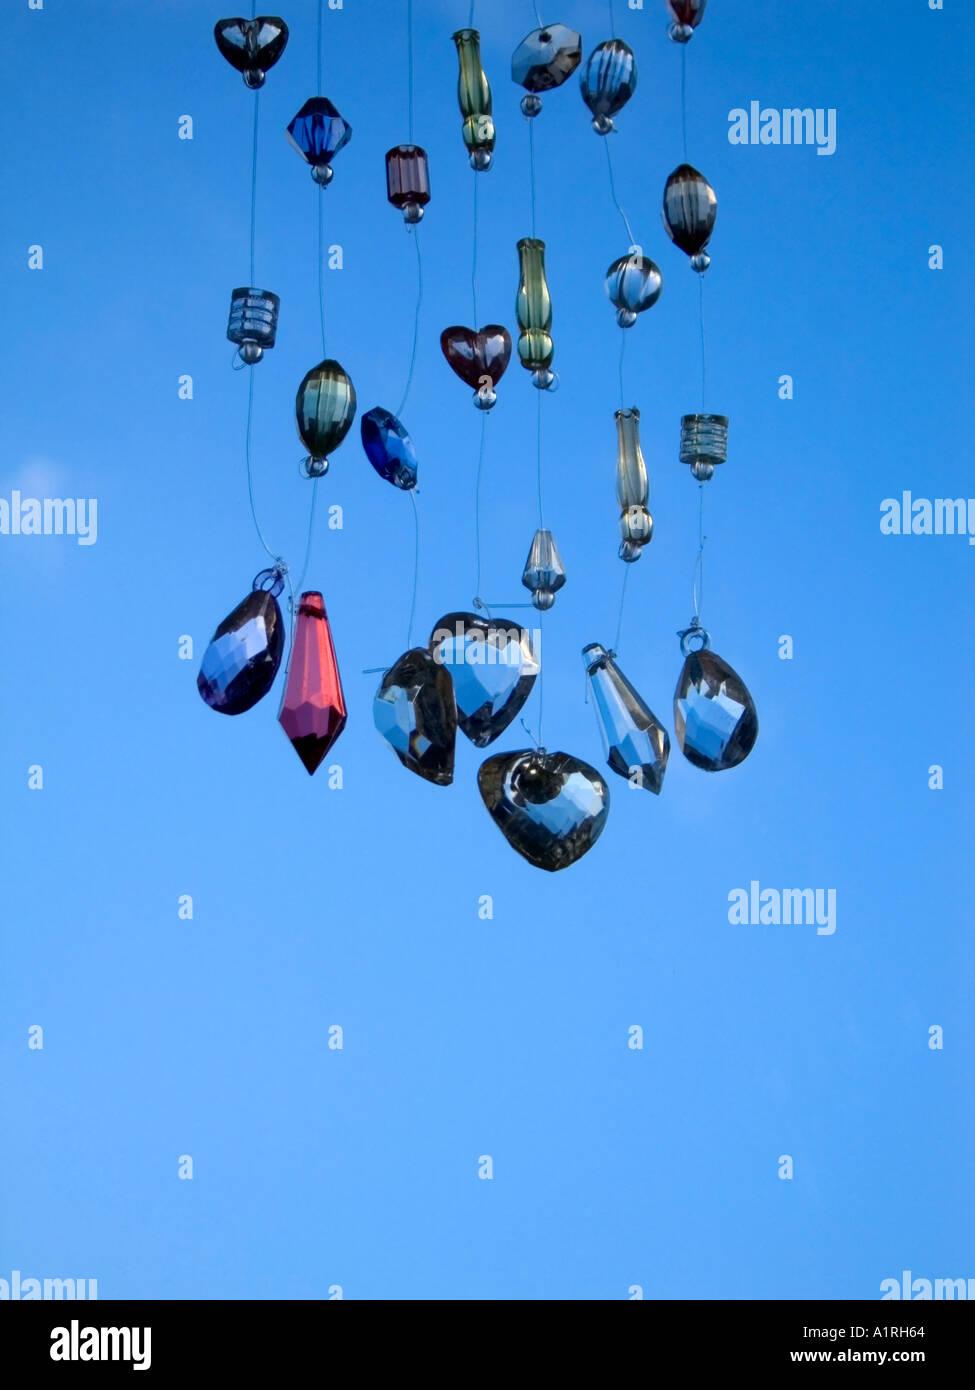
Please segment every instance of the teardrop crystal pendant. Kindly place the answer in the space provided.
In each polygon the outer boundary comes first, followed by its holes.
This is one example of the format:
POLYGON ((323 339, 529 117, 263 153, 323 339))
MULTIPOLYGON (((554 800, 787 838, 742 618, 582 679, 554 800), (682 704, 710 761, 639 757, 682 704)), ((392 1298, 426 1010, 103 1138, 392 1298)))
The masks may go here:
POLYGON ((721 658, 709 650, 710 636, 696 622, 681 635, 681 648, 686 658, 674 695, 674 714, 677 739, 682 752, 697 767, 711 772, 729 769, 743 762, 754 746, 758 735, 757 711, 751 695, 738 674, 721 658), (699 640, 703 645, 696 650, 690 645, 699 640))
POLYGON ((315 591, 306 591, 300 597, 295 635, 284 696, 278 717, 281 725, 309 774, 314 774, 345 727, 347 714, 331 633, 322 594, 315 591))
POLYGON ((532 644, 530 633, 516 622, 499 617, 486 618, 472 613, 453 612, 444 616, 433 630, 429 646, 434 661, 443 666, 452 678, 459 729, 478 747, 487 747, 510 725, 527 701, 540 669, 532 644))
POLYGON ((277 598, 283 587, 283 572, 277 568, 261 572, 255 579, 252 591, 217 628, 204 654, 197 680, 199 694, 212 709, 227 715, 238 715, 249 710, 270 691, 276 676, 284 650, 284 626, 277 598))
POLYGON ((390 412, 381 407, 375 407, 361 417, 360 425, 363 447, 370 462, 380 477, 402 490, 410 490, 416 487, 418 466, 416 454, 412 439, 401 422, 390 412))
POLYGON ((439 786, 446 786, 452 783, 457 725, 457 715, 452 680, 444 664, 435 661, 428 649, 416 648, 408 651, 384 674, 374 702, 374 721, 377 729, 405 767, 419 776, 439 786))
POLYGON ((660 794, 670 751, 670 741, 667 731, 617 665, 614 654, 594 642, 582 649, 588 681, 609 767, 633 786, 660 794))
POLYGON ((537 529, 526 562, 522 580, 523 585, 531 591, 533 605, 543 612, 553 606, 556 594, 566 583, 565 568, 551 532, 544 529, 537 529))
POLYGON ((499 754, 486 760, 478 771, 478 785, 484 804, 511 846, 534 866, 552 872, 567 868, 590 850, 601 834, 609 812, 609 789, 600 773, 584 762, 562 752, 548 753, 543 748, 499 754))

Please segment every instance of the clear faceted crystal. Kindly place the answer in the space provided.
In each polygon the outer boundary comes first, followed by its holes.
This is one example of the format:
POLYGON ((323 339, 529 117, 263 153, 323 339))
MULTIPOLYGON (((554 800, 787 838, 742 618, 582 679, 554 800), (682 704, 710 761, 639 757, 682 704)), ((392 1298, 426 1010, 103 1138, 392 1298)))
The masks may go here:
POLYGON ((678 743, 685 756, 696 766, 708 771, 726 770, 741 763, 752 750, 758 736, 758 719, 754 702, 745 684, 734 670, 712 651, 705 649, 687 654, 674 697, 674 715, 678 743))
POLYGON ((426 649, 416 648, 405 653, 384 675, 374 702, 374 721, 377 729, 396 754, 403 765, 426 780, 445 787, 452 782, 457 724, 457 717, 451 675, 426 649))
POLYGON ((613 655, 594 642, 582 650, 592 699, 609 767, 633 785, 660 794, 670 751, 670 741, 666 730, 617 665, 613 655))
POLYGON ((582 58, 581 35, 561 23, 534 30, 519 44, 512 57, 512 79, 531 93, 547 91, 560 86, 577 68, 582 58))
POLYGON ((511 724, 526 702, 539 672, 539 664, 532 647, 530 634, 517 623, 503 618, 484 618, 468 613, 450 613, 441 619, 431 635, 430 648, 433 659, 446 668, 453 681, 459 728, 478 747, 488 746, 511 724))
POLYGON ((512 847, 536 867, 553 872, 571 865, 591 848, 602 832, 609 812, 609 790, 601 774, 586 763, 562 752, 548 754, 543 748, 497 755, 485 761, 478 772, 478 785, 484 804, 512 847))
POLYGON ((284 626, 279 606, 273 594, 257 588, 245 598, 218 627, 205 651, 198 677, 198 689, 205 702, 216 711, 230 715, 243 714, 266 695, 273 684, 282 657, 284 645, 284 626))

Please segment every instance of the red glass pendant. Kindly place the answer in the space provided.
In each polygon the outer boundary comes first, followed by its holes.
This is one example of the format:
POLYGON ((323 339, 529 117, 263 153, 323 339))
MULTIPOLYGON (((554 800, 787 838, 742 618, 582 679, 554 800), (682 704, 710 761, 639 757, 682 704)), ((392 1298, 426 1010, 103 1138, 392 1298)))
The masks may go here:
POLYGON ((331 633, 322 594, 309 590, 300 596, 297 621, 286 687, 279 715, 279 721, 309 773, 314 774, 345 727, 347 714, 331 633))

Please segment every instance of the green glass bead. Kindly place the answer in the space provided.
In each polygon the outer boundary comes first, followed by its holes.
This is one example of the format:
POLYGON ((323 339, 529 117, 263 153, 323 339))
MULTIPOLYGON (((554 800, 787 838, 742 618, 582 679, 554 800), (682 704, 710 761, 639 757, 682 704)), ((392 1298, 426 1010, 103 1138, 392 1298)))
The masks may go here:
POLYGON ((495 141, 495 128, 492 116, 492 99, 490 87, 481 62, 479 31, 469 28, 458 30, 453 36, 459 60, 458 101, 463 120, 463 138, 470 155, 470 163, 475 170, 482 171, 490 169, 495 141))
POLYGON ((545 242, 535 238, 523 238, 517 244, 520 262, 520 278, 516 301, 516 317, 521 331, 518 342, 519 359, 525 368, 534 372, 547 372, 554 355, 554 344, 550 332, 552 324, 552 304, 545 273, 545 242))

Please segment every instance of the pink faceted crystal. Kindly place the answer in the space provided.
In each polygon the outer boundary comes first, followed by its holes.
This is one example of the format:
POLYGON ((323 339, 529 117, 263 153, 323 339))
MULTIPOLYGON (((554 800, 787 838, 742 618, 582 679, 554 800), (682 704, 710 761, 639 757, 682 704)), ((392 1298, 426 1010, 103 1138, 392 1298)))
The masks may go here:
POLYGON ((347 714, 331 633, 322 594, 314 590, 301 595, 286 688, 279 715, 279 721, 309 773, 314 774, 345 727, 347 714))

